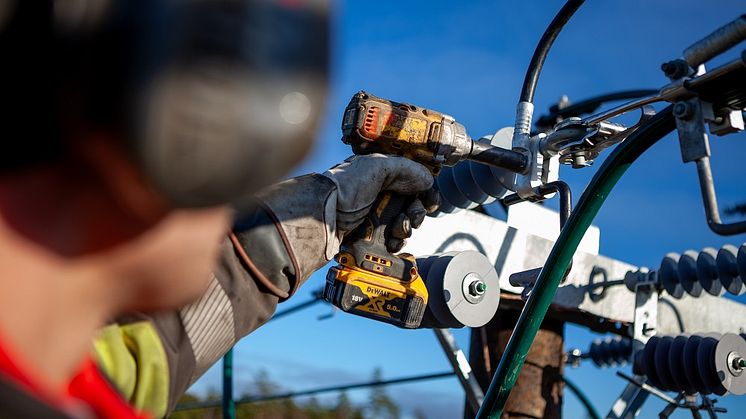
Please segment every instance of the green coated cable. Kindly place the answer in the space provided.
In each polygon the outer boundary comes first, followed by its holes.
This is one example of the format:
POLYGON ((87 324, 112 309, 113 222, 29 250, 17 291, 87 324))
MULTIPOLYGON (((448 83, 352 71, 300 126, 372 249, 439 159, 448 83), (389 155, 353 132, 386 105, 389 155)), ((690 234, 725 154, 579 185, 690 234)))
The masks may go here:
POLYGON ((480 408, 476 418, 500 418, 508 397, 516 381, 533 341, 551 303, 557 288, 582 238, 610 192, 632 163, 651 146, 675 128, 674 120, 672 116, 672 107, 668 106, 640 127, 612 152, 589 183, 552 249, 543 268, 523 309, 480 408))
POLYGON ((562 376, 563 380, 566 385, 576 396, 586 409, 589 416, 593 419, 602 419, 595 407, 585 393, 573 382, 566 377, 562 376))

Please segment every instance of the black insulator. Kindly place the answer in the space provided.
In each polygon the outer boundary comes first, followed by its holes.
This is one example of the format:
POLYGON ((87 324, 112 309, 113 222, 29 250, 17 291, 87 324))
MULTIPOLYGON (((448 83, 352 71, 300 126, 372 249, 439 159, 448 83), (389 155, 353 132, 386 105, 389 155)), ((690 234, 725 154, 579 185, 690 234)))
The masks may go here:
MULTIPOLYGON (((737 295, 743 294, 746 290, 744 282, 746 275, 746 242, 738 248, 732 245, 726 245, 718 250, 708 247, 699 252, 688 250, 682 255, 675 253, 669 253, 662 259, 657 275, 657 280, 660 286, 675 298, 681 298, 685 293, 694 297, 699 297, 705 292, 714 296, 719 296, 726 292, 737 295)), ((635 278, 630 275, 630 281, 635 278)))
POLYGON ((631 340, 617 336, 616 338, 608 337, 602 340, 601 339, 594 341, 589 350, 588 355, 596 366, 601 367, 608 367, 623 366, 629 362, 632 354, 632 344, 631 340))
POLYGON ((724 292, 722 284, 718 277, 716 262, 717 250, 708 246, 702 250, 698 256, 697 261, 697 275, 704 290, 711 295, 716 296, 721 296, 724 292))
POLYGON ((726 334, 710 333, 711 334, 671 336, 654 336, 646 343, 644 348, 635 355, 633 370, 636 374, 645 374, 650 384, 662 390, 680 392, 688 394, 700 393, 704 395, 711 394, 724 395, 729 392, 738 395, 746 394, 746 368, 740 366, 741 359, 746 358, 746 338, 730 333, 726 334))
MULTIPOLYGON (((739 273, 737 256, 738 250, 735 246, 729 245, 724 245, 718 252, 716 260, 718 275, 720 280, 727 292, 738 295, 742 294, 746 289, 744 286, 744 277, 740 274, 746 274, 746 267, 742 266, 739 273)), ((743 249, 746 245, 746 243, 740 247, 743 249)))
POLYGON ((684 291, 678 276, 678 262, 681 256, 677 253, 669 253, 663 258, 658 272, 658 276, 661 286, 672 296, 677 299, 683 297, 684 291))
MULTIPOLYGON (((492 167, 472 161, 464 161, 452 167, 443 167, 436 180, 436 186, 440 193, 441 207, 432 216, 438 216, 444 213, 451 213, 466 209, 474 208, 479 205, 486 205, 504 197, 511 192, 505 187, 513 173, 508 170, 492 167)), ((512 127, 501 130, 491 138, 485 137, 476 142, 484 143, 503 148, 511 149, 512 127)))
POLYGON ((691 250, 686 250, 680 258, 678 263, 679 279, 685 292, 694 297, 698 297, 702 294, 703 288, 699 281, 697 274, 697 264, 698 252, 691 250))

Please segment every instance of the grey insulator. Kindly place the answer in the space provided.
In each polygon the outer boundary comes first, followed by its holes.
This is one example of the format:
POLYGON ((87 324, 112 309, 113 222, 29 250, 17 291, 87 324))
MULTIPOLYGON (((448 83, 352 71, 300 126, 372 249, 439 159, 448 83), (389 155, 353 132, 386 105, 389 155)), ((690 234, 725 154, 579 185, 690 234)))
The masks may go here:
POLYGON ((602 340, 598 339, 592 344, 588 352, 588 355, 595 365, 599 367, 613 367, 626 365, 630 361, 632 354, 632 340, 617 336, 613 338, 609 337, 602 340))
POLYGON ((424 281, 429 293, 426 312, 420 327, 426 328, 446 328, 481 327, 491 320, 497 312, 500 296, 499 278, 493 265, 488 258, 479 252, 469 250, 460 252, 450 252, 417 258, 417 263, 420 274, 424 281))
POLYGON ((637 374, 645 374, 651 385, 665 391, 683 392, 687 394, 699 393, 704 395, 711 394, 723 395, 729 392, 736 395, 746 394, 746 369, 736 366, 734 362, 739 358, 746 357, 746 340, 741 336, 730 333, 722 335, 715 333, 672 336, 653 336, 635 356, 632 370, 637 374))
MULTIPOLYGON (((440 193, 440 209, 430 216, 438 216, 491 203, 506 196, 510 191, 506 186, 506 180, 510 175, 509 171, 494 168, 471 161, 464 161, 452 167, 443 167, 436 180, 436 187, 440 193)), ((513 127, 508 127, 500 130, 493 136, 483 137, 477 141, 484 142, 507 149, 511 148, 513 127)))
MULTIPOLYGON (((737 295, 743 294, 746 290, 744 283, 746 276, 746 242, 738 248, 732 245, 726 245, 718 250, 708 247, 699 252, 688 250, 682 255, 675 253, 669 253, 663 259, 657 273, 657 281, 659 285, 675 298, 681 298, 685 293, 694 297, 699 297, 705 292, 714 296, 719 296, 726 292, 737 295)), ((634 279, 630 273, 630 282, 634 279)))

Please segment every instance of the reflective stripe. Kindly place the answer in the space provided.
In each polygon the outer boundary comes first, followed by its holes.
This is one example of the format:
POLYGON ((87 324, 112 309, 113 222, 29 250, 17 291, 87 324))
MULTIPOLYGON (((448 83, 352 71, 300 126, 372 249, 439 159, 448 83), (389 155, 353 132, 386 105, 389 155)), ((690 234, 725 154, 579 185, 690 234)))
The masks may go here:
POLYGON ((145 321, 123 325, 112 324, 102 329, 94 343, 94 349, 95 357, 100 368, 114 384, 121 393, 136 409, 149 412, 156 417, 161 417, 165 415, 168 403, 169 387, 169 370, 165 350, 152 322, 145 321))
POLYGON ((180 310, 180 315, 187 335, 191 344, 195 359, 196 366, 193 378, 200 376, 235 343, 234 321, 231 303, 226 293, 218 282, 217 278, 213 275, 208 289, 199 300, 180 310))

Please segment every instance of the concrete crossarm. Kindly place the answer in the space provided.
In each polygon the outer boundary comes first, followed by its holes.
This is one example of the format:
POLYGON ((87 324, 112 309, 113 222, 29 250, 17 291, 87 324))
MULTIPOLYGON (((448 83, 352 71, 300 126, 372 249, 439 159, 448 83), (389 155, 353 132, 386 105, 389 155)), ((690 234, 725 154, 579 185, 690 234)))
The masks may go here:
MULTIPOLYGON (((553 241, 510 226, 505 222, 473 211, 463 211, 426 221, 422 227, 415 231, 404 250, 417 256, 451 251, 476 250, 486 255, 495 265, 502 291, 515 294, 520 293, 521 289, 511 286, 508 281, 509 274, 542 266, 552 247, 553 241)), ((571 273, 555 294, 553 315, 563 316, 568 320, 597 329, 627 334, 627 326, 633 321, 635 296, 621 282, 627 271, 638 269, 634 265, 593 253, 598 247, 597 242, 585 245, 590 252, 578 251, 575 256, 571 273), (589 291, 600 295, 604 287, 588 288, 593 267, 602 267, 607 273, 607 279, 612 285, 606 288, 601 298, 591 298, 589 291)), ((688 296, 678 300, 664 293, 659 304, 657 334, 670 334, 708 332, 746 332, 746 305, 724 298, 718 298, 706 295, 696 299, 688 296)), ((517 297, 501 299, 501 308, 508 304, 521 304, 517 297)), ((596 275, 593 281, 597 283, 604 281, 602 275, 596 275)))

